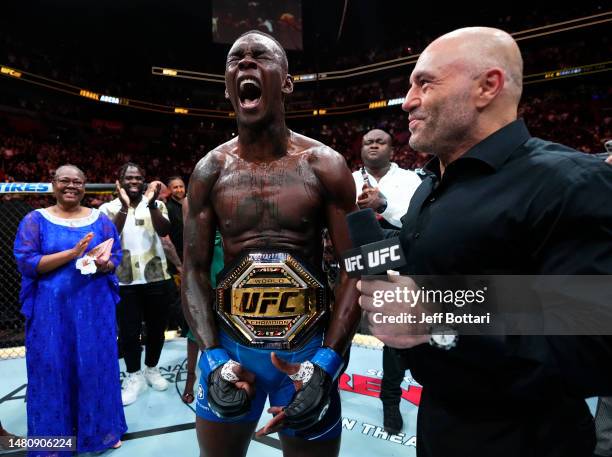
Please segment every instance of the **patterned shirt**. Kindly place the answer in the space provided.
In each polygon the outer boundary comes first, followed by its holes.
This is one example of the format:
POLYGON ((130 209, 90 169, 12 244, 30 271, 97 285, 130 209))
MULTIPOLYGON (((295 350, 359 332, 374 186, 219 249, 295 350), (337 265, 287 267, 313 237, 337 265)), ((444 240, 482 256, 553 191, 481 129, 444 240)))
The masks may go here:
MULTIPOLYGON (((143 198, 136 208, 129 207, 124 227, 120 235, 123 257, 122 261, 116 271, 120 286, 143 284, 166 280, 171 278, 167 271, 167 261, 163 249, 160 238, 155 231, 146 199, 143 198)), ((99 210, 113 220, 122 207, 121 201, 117 198, 101 206, 99 210)), ((164 217, 168 220, 168 212, 166 206, 163 202, 157 201, 157 206, 164 217)))

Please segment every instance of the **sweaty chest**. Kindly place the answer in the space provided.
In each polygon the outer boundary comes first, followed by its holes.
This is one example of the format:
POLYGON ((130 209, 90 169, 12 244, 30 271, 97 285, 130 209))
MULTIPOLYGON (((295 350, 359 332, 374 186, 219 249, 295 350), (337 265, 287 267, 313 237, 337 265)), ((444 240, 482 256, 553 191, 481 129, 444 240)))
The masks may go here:
POLYGON ((220 175, 212 194, 213 203, 219 224, 226 233, 236 234, 249 230, 280 230, 303 231, 306 227, 315 223, 320 216, 322 205, 322 190, 319 180, 305 161, 287 159, 277 163, 264 165, 248 163, 241 161, 232 165, 220 175))

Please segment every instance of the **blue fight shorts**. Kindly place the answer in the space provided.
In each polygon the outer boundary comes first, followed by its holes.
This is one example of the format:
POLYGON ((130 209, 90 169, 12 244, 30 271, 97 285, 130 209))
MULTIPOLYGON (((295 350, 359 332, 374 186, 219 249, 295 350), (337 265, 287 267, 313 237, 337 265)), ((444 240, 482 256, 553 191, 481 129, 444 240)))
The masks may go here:
MULTIPOLYGON (((266 399, 269 395, 270 405, 283 407, 289 404, 295 392, 293 381, 285 374, 279 371, 271 362, 270 353, 274 352, 281 358, 289 362, 298 363, 311 359, 322 344, 322 335, 315 335, 301 350, 293 351, 255 349, 239 344, 225 333, 220 330, 219 335, 220 344, 228 353, 230 357, 255 375, 256 379, 255 388, 255 397, 251 399, 251 410, 247 415, 237 419, 224 419, 217 416, 210 409, 207 399, 207 380, 200 376, 196 399, 196 412, 197 416, 208 421, 234 423, 258 422, 262 414, 266 399)), ((325 415, 318 424, 305 431, 297 431, 287 427, 279 431, 282 435, 299 437, 308 440, 324 440, 336 438, 341 435, 341 408, 337 379, 330 393, 330 406, 325 415)))

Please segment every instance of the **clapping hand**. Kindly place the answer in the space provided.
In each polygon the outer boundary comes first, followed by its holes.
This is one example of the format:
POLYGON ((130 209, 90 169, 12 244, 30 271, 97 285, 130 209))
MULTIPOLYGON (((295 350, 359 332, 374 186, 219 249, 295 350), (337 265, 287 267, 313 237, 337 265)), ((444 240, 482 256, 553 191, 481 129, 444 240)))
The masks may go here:
POLYGON ((148 186, 145 192, 144 196, 147 201, 148 205, 150 205, 157 200, 162 189, 162 181, 152 181, 148 186))
POLYGON ((84 237, 80 239, 77 243, 71 250, 72 258, 76 259, 77 258, 81 257, 91 241, 94 236, 94 232, 88 232, 84 237))
POLYGON ((97 267, 97 272, 105 273, 113 270, 114 264, 110 261, 111 251, 113 243, 113 239, 109 239, 97 246, 87 254, 95 259, 94 260, 97 267))
POLYGON ((121 187, 120 183, 117 179, 116 184, 116 189, 117 193, 122 205, 123 209, 127 209, 130 205, 130 199, 127 193, 123 187, 121 187))

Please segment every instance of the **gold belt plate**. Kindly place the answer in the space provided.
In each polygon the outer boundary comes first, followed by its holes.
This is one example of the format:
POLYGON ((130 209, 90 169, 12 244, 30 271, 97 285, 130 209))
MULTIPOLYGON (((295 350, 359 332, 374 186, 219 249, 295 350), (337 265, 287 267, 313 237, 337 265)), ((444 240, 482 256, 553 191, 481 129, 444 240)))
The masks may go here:
POLYGON ((296 349, 311 333, 328 311, 325 287, 303 264, 290 254, 281 252, 250 252, 242 257, 235 267, 220 281, 216 290, 216 310, 218 315, 234 335, 238 336, 244 344, 254 347, 276 349, 296 349))

